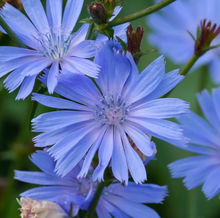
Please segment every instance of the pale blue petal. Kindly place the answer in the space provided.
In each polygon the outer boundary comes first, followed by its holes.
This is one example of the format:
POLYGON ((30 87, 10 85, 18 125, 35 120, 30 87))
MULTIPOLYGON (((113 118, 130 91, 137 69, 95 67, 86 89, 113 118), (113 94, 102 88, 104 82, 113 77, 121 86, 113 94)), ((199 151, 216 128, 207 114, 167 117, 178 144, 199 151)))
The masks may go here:
POLYGON ((122 139, 124 147, 125 154, 127 162, 128 167, 133 179, 134 179, 135 183, 141 183, 145 181, 147 179, 146 172, 144 165, 142 161, 138 155, 134 150, 130 144, 128 140, 126 135, 125 134, 121 128, 120 130, 119 128, 122 139))
POLYGON ((89 108, 71 101, 56 97, 49 96, 36 93, 33 93, 32 101, 33 100, 34 100, 43 105, 54 108, 59 109, 68 109, 75 110, 86 111, 90 111, 89 108))
POLYGON ((148 136, 144 133, 138 129, 128 124, 123 125, 123 127, 124 130, 132 140, 137 147, 143 154, 147 156, 151 156, 155 153, 155 149, 157 149, 153 146, 154 147, 150 147, 150 140, 148 136))
POLYGON ((51 28, 52 27, 56 29, 60 28, 61 27, 62 17, 62 10, 63 0, 47 0, 46 5, 48 21, 51 28))
POLYGON ((96 213, 97 211, 98 218, 112 218, 112 217, 107 210, 107 209, 100 204, 98 204, 96 208, 96 213))
POLYGON ((128 186, 122 186, 122 185, 118 183, 114 184, 111 184, 108 188, 110 192, 111 193, 122 197, 128 200, 138 203, 162 203, 162 202, 167 194, 167 187, 165 186, 160 186, 152 184, 146 184, 138 185, 132 182, 129 182, 128 186))
POLYGON ((22 83, 17 96, 16 95, 16 100, 23 99, 25 99, 33 90, 35 82, 37 75, 33 75, 35 76, 31 76, 25 77, 25 78, 23 82, 24 83, 22 83))
POLYGON ((58 177, 57 178, 53 176, 45 174, 46 173, 40 172, 35 172, 23 171, 19 171, 15 170, 15 176, 14 178, 21 181, 33 184, 44 185, 55 185, 72 186, 73 181, 69 181, 58 177))
POLYGON ((94 142, 96 141, 99 134, 99 126, 94 126, 93 130, 89 133, 73 147, 70 149, 69 153, 62 158, 57 161, 56 167, 55 169, 58 175, 60 175, 64 176, 69 172, 76 166, 86 153, 94 142))
POLYGON ((202 188, 202 190, 205 194, 209 200, 219 193, 220 191, 220 167, 218 166, 219 167, 214 170, 214 167, 212 173, 209 175, 204 184, 202 188))
POLYGON ((118 7, 115 7, 113 14, 113 16, 108 20, 111 21, 114 19, 115 19, 122 9, 122 7, 120 6, 116 6, 118 7))
POLYGON ((97 150, 100 146, 103 139, 103 137, 105 134, 107 127, 108 126, 104 126, 100 131, 100 133, 96 141, 95 142, 89 150, 86 156, 84 162, 83 160, 83 165, 81 170, 77 177, 77 178, 81 178, 86 176, 91 166, 92 160, 94 157, 97 150))
POLYGON ((88 30, 89 26, 89 24, 84 24, 76 31, 78 32, 73 33, 72 38, 71 44, 70 47, 71 49, 71 47, 76 45, 85 40, 88 30))
POLYGON ((78 57, 81 58, 89 58, 94 57, 97 51, 97 48, 95 46, 94 41, 90 40, 85 40, 83 41, 69 49, 67 55, 72 56, 78 57))
POLYGON ((220 82, 220 72, 219 74, 220 64, 219 57, 214 57, 211 62, 209 66, 209 70, 211 75, 212 80, 214 83, 215 84, 219 84, 220 82))
POLYGON ((43 7, 40 0, 22 0, 23 6, 28 16, 29 16, 33 23, 39 31, 41 33, 46 33, 51 30, 50 29, 46 15, 43 7))
POLYGON ((5 46, 0 46, 0 62, 5 62, 14 59, 26 56, 33 56, 38 57, 39 54, 39 58, 43 56, 37 52, 37 51, 29 49, 17 47, 5 46))
POLYGON ((122 142, 120 134, 118 130, 116 128, 114 131, 114 146, 113 151, 111 164, 113 173, 115 178, 121 182, 125 182, 127 186, 128 180, 128 169, 126 161, 125 153, 124 151, 122 142))
POLYGON ((188 175, 192 169, 198 168, 199 166, 206 165, 206 163, 209 163, 211 159, 209 156, 196 156, 192 157, 189 157, 185 158, 175 161, 168 165, 168 166, 170 170, 172 175, 172 178, 179 178, 184 177, 188 175))
MULTIPOLYGON (((197 135, 198 137, 199 140, 200 138, 204 140, 205 145, 207 145, 207 142, 209 142, 209 145, 213 147, 218 147, 219 145, 219 133, 202 118, 193 112, 191 111, 189 114, 183 115, 177 118, 177 119, 185 129, 191 130, 192 128, 192 133, 197 135)), ((190 137, 192 135, 191 133, 190 137)))
MULTIPOLYGON (((212 125, 220 132, 220 122, 218 118, 218 111, 215 111, 215 107, 214 106, 213 101, 208 91, 207 90, 203 90, 202 92, 197 94, 197 98, 201 107, 203 113, 212 125)), ((214 98, 214 95, 213 96, 214 98)))
POLYGON ((190 190, 200 185, 205 182, 210 173, 219 165, 216 166, 216 164, 211 162, 212 163, 207 163, 200 166, 194 169, 192 169, 184 179, 183 181, 186 187, 190 190))
POLYGON ((126 101, 133 102, 137 101, 151 93, 154 89, 156 89, 164 77, 165 75, 165 65, 164 58, 161 56, 151 63, 140 75, 137 81, 130 87, 130 91, 125 98, 126 101))
POLYGON ((215 112, 218 118, 218 121, 220 121, 220 115, 219 111, 220 101, 220 88, 214 88, 216 89, 212 89, 212 93, 213 101, 215 112))
POLYGON ((25 70, 22 71, 22 75, 27 76, 33 76, 40 73, 43 70, 49 66, 52 62, 53 61, 47 58, 43 57, 44 58, 39 58, 28 65, 25 69, 25 70))
POLYGON ((53 94, 55 88, 58 82, 59 68, 59 62, 55 61, 54 61, 48 73, 47 80, 47 86, 49 94, 53 94))
POLYGON ((82 0, 68 0, 66 4, 64 12, 62 25, 63 29, 64 35, 67 35, 71 33, 76 23, 81 12, 84 1, 82 0))
POLYGON ((147 102, 136 107, 132 107, 129 113, 130 113, 131 116, 141 117, 154 118, 170 118, 175 117, 182 114, 189 112, 188 107, 189 109, 189 104, 184 101, 180 99, 172 98, 166 98, 164 99, 158 99, 150 101, 147 102))
POLYGON ((114 144, 113 133, 113 126, 109 126, 105 133, 105 134, 102 141, 98 152, 99 162, 98 166, 96 168, 93 173, 93 179, 94 181, 98 180, 99 182, 104 180, 104 172, 109 163, 112 156, 114 144))
POLYGON ((48 151, 51 155, 51 156, 55 158, 55 160, 63 158, 68 155, 72 148, 77 145, 80 141, 81 140, 94 129, 94 124, 91 122, 85 126, 79 129, 78 129, 67 136, 54 144, 55 145, 48 149, 48 151))
POLYGON ((34 61, 38 60, 40 58, 36 56, 30 57, 22 57, 11 60, 1 63, 0 73, 0 77, 4 76, 5 75, 11 71, 12 71, 17 68, 18 68, 23 65, 29 63, 27 64, 31 64, 34 61))
POLYGON ((95 78, 97 78, 99 73, 100 67, 95 63, 89 60, 77 57, 64 57, 64 61, 63 65, 62 66, 67 70, 74 73, 78 73, 82 74, 95 78), (66 61, 69 65, 69 67, 68 68, 65 64, 66 61), (74 67, 71 67, 72 66, 74 67))
POLYGON ((91 117, 91 113, 86 112, 68 111, 53 111, 55 112, 50 112, 42 114, 32 120, 33 126, 34 131, 41 132, 51 130, 56 130, 57 128, 61 128, 75 123, 79 123, 80 122, 89 120, 91 117))
POLYGON ((159 215, 152 209, 144 205, 130 201, 121 197, 119 197, 115 195, 110 194, 102 197, 113 205, 114 205, 125 213, 134 218, 159 218, 159 215))

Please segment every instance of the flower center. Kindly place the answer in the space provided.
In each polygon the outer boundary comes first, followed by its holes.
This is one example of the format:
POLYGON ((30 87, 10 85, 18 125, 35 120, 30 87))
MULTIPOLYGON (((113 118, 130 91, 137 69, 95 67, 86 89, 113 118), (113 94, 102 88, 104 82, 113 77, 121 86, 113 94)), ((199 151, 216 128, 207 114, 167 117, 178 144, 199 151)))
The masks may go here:
POLYGON ((72 37, 71 35, 66 36, 65 37, 61 28, 57 29, 53 29, 53 27, 48 33, 44 34, 41 33, 39 34, 39 38, 37 39, 39 46, 39 48, 38 48, 41 53, 46 56, 53 60, 60 60, 67 52, 69 48, 71 43, 72 37))
POLYGON ((87 196, 89 192, 93 187, 94 190, 97 185, 97 182, 93 182, 91 175, 89 175, 84 178, 78 179, 77 183, 78 185, 79 196, 80 195, 85 197, 87 196))
POLYGON ((100 98, 99 104, 94 104, 93 112, 95 120, 98 122, 102 124, 116 124, 124 122, 125 118, 129 115, 129 105, 128 105, 121 100, 121 96, 117 95, 110 94, 108 95, 107 95, 101 99, 100 98))

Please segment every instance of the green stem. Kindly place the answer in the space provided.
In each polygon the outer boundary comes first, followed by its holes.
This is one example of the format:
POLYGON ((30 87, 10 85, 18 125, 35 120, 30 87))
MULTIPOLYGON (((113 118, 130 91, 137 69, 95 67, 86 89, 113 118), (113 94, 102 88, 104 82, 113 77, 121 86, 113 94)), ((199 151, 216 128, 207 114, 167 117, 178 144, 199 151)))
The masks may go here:
POLYGON ((94 40, 96 37, 97 36, 94 32, 94 30, 95 24, 90 24, 89 27, 85 40, 94 40))
POLYGON ((105 184, 106 183, 102 182, 98 184, 93 200, 91 203, 91 204, 89 208, 85 217, 88 218, 93 218, 94 212, 95 214, 96 207, 97 205, 103 190, 105 188, 105 184))
POLYGON ((193 54, 193 55, 189 60, 181 69, 179 73, 179 74, 184 75, 186 75, 190 70, 195 63, 200 57, 199 55, 195 54, 193 54))
POLYGON ((130 15, 120 18, 114 20, 108 23, 104 28, 105 29, 109 28, 110 27, 116 26, 127 22, 131 22, 132 21, 143 17, 153 13, 159 10, 177 0, 164 0, 154 5, 140 11, 130 15))
POLYGON ((0 15, 0 24, 2 27, 7 33, 10 38, 14 41, 16 45, 23 48, 27 48, 20 40, 15 34, 12 30, 0 15))

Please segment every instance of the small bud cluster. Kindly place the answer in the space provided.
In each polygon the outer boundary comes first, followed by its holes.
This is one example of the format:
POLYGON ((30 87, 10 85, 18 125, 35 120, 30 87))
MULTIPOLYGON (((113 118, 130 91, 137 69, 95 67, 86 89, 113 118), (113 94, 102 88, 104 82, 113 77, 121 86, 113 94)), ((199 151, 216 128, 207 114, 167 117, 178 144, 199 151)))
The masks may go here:
POLYGON ((117 0, 99 0, 99 1, 95 3, 91 3, 88 8, 88 11, 95 22, 97 24, 106 24, 113 15, 115 7, 120 5, 121 3, 121 1, 117 0))
POLYGON ((200 22, 200 26, 198 29, 197 38, 195 41, 195 54, 201 55, 205 53, 207 51, 215 47, 210 47, 211 42, 219 35, 220 31, 220 26, 217 27, 217 24, 214 24, 213 27, 210 20, 207 24, 207 20, 205 18, 204 20, 200 22))

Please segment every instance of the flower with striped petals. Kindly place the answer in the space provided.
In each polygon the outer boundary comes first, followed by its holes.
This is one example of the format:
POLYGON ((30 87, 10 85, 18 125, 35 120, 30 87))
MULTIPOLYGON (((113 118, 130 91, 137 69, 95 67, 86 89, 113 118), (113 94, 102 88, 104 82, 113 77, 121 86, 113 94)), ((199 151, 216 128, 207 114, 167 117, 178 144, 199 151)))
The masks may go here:
POLYGON ((155 99, 167 93, 183 79, 182 75, 178 75, 178 70, 165 74, 165 65, 163 57, 160 57, 152 63, 139 75, 137 67, 130 53, 124 54, 116 50, 117 45, 111 41, 104 44, 96 56, 94 62, 102 67, 98 79, 95 80, 96 84, 86 76, 65 73, 54 91, 66 99, 37 94, 34 94, 33 99, 46 106, 61 109, 60 111, 56 111, 43 114, 32 120, 33 124, 33 131, 42 133, 34 138, 37 147, 44 147, 54 145, 47 150, 57 161, 55 170, 60 175, 64 176, 73 169, 80 160, 84 158, 83 166, 78 177, 83 177, 87 174, 93 158, 98 150, 99 163, 94 171, 93 176, 94 180, 103 180, 103 173, 110 162, 114 176, 121 182, 128 183, 128 170, 136 183, 142 183, 146 178, 146 171, 143 163, 138 154, 137 150, 147 156, 152 156, 155 151, 155 145, 150 141, 149 134, 178 146, 184 146, 188 140, 183 136, 182 131, 178 124, 162 119, 174 117, 188 112, 188 104, 181 100, 172 98, 160 99, 155 99))
MULTIPOLYGON (((97 187, 97 182, 92 182, 91 174, 93 170, 91 166, 89 170, 90 174, 84 178, 77 180, 77 176, 80 171, 82 166, 81 162, 74 167, 66 176, 62 178, 54 173, 55 164, 54 159, 49 156, 47 152, 43 151, 38 151, 31 156, 31 161, 44 172, 15 171, 15 179, 33 184, 43 185, 43 187, 34 188, 20 194, 22 196, 26 198, 31 198, 40 201, 51 201, 57 204, 68 214, 72 209, 72 217, 77 216, 79 209, 88 210, 97 187)), ((116 182, 114 182, 108 186, 104 188, 96 208, 96 212, 99 218, 108 218, 112 217, 119 218, 159 218, 159 216, 153 209, 143 204, 148 203, 161 203, 167 194, 167 186, 160 186, 152 184, 148 184, 138 185, 129 181, 129 185, 125 187, 116 182)))

